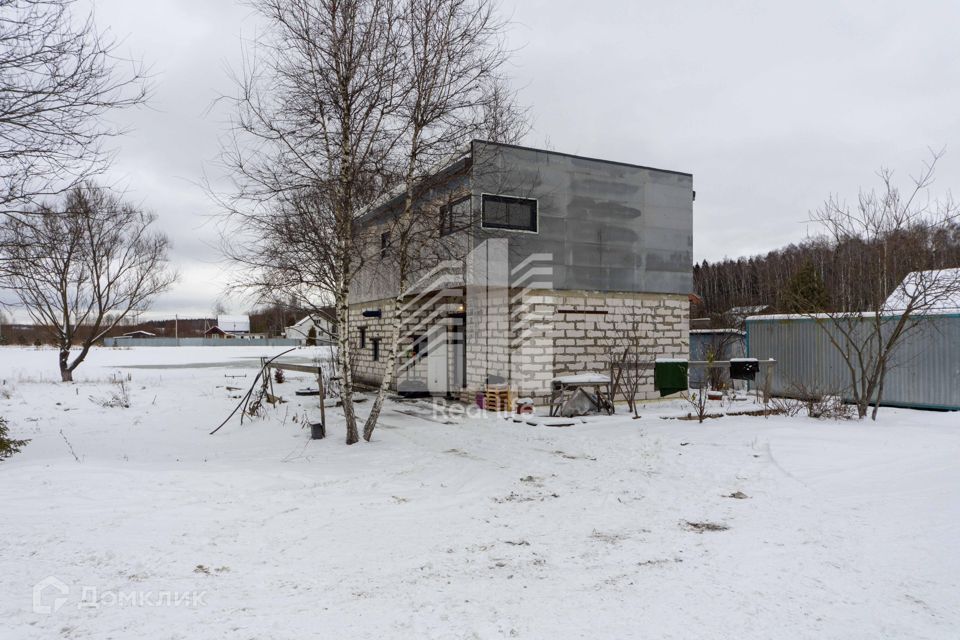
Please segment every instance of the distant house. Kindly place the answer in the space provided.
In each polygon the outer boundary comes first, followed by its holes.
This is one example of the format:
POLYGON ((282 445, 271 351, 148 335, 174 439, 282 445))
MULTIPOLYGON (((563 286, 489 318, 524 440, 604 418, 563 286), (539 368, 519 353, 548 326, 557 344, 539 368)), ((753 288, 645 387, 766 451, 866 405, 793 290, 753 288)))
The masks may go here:
POLYGON ((230 334, 246 334, 250 333, 250 321, 249 316, 243 315, 217 315, 217 327, 224 332, 230 334))
POLYGON ((316 339, 317 344, 333 344, 334 324, 332 320, 332 311, 328 312, 322 310, 321 314, 315 315, 308 315, 293 325, 286 327, 285 332, 285 338, 299 340, 304 344, 310 336, 311 328, 315 331, 314 336, 316 339))
POLYGON ((148 331, 142 330, 136 330, 122 334, 121 338, 152 338, 156 337, 156 334, 148 331))
POLYGON ((224 339, 250 340, 259 339, 265 339, 269 337, 266 333, 252 333, 248 332, 244 333, 228 332, 218 326, 214 326, 206 330, 203 335, 205 338, 224 339))
POLYGON ((943 313, 960 311, 960 268, 910 272, 885 301, 884 308, 891 313, 903 312, 909 307, 920 307, 925 311, 943 313), (918 296, 918 291, 923 294, 918 296))
POLYGON ((209 328, 204 332, 203 336, 206 338, 234 338, 235 336, 226 332, 217 325, 209 328))
POLYGON ((267 336, 264 334, 255 334, 250 332, 250 321, 248 316, 218 315, 216 325, 207 329, 204 333, 204 337, 211 338, 246 339, 263 338, 267 336))

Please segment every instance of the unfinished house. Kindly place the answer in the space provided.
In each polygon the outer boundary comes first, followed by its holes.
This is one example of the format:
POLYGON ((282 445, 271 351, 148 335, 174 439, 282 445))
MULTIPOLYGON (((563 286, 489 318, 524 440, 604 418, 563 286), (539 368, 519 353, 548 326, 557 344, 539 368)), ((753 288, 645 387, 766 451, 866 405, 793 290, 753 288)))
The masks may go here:
MULTIPOLYGON (((471 400, 489 383, 508 383, 515 397, 547 398, 553 378, 571 374, 609 371, 611 362, 628 344, 645 357, 686 357, 688 350, 688 295, 692 288, 692 174, 476 140, 461 155, 444 164, 417 188, 413 228, 397 222, 404 199, 402 193, 373 207, 359 222, 369 245, 368 259, 352 292, 350 337, 357 381, 373 385, 382 381, 395 314, 399 314, 402 337, 394 387, 404 393, 426 393, 471 400)), ((651 370, 640 395, 655 398, 651 370)))

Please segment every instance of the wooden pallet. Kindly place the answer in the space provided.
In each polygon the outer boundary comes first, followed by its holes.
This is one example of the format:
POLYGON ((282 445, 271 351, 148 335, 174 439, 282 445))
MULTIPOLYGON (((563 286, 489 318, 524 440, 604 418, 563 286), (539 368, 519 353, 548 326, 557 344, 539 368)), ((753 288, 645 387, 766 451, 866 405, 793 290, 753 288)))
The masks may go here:
POLYGON ((512 397, 510 389, 505 385, 487 385, 484 392, 485 396, 484 409, 491 411, 512 411, 512 397))

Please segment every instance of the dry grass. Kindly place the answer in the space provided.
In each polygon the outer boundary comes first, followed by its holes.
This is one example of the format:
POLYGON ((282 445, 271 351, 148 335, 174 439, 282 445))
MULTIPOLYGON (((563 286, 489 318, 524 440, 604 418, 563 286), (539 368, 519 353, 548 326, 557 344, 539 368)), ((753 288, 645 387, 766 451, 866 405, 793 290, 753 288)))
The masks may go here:
POLYGON ((727 525, 705 521, 703 522, 698 522, 684 521, 683 524, 684 528, 697 533, 726 531, 730 528, 727 525))

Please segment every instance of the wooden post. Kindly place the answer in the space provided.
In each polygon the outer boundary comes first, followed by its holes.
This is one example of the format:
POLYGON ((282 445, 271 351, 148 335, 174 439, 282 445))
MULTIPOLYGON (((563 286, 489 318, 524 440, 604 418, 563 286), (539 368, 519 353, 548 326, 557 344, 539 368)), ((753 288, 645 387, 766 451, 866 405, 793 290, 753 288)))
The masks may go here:
POLYGON ((319 396, 320 409, 321 421, 323 425, 323 431, 325 436, 326 425, 325 416, 325 391, 323 381, 323 374, 322 367, 318 365, 317 369, 317 373, 319 396))
MULTIPOLYGON (((609 399, 611 408, 613 407, 615 391, 619 386, 619 377, 616 382, 614 380, 615 364, 611 358, 609 374, 610 383, 608 386, 609 399)), ((623 366, 626 366, 626 354, 622 362, 623 362, 623 366)), ((608 413, 608 415, 613 413, 615 409, 608 413)))
POLYGON ((270 383, 270 370, 267 364, 267 360, 264 356, 260 358, 261 364, 261 372, 262 378, 261 382, 263 395, 265 400, 270 401, 266 397, 268 393, 268 390, 272 390, 270 383))
POLYGON ((763 400, 765 405, 769 403, 771 394, 772 374, 773 361, 767 360, 765 369, 764 378, 763 400))
POLYGON ((269 387, 270 395, 275 398, 276 396, 273 384, 273 377, 271 374, 271 370, 269 365, 265 365, 266 367, 264 373, 269 379, 269 387))
MULTIPOLYGON (((614 383, 612 374, 609 381, 607 385, 608 397, 608 407, 607 414, 612 416, 615 412, 614 397, 614 383)), ((611 364, 611 374, 613 373, 613 364, 611 364)))

